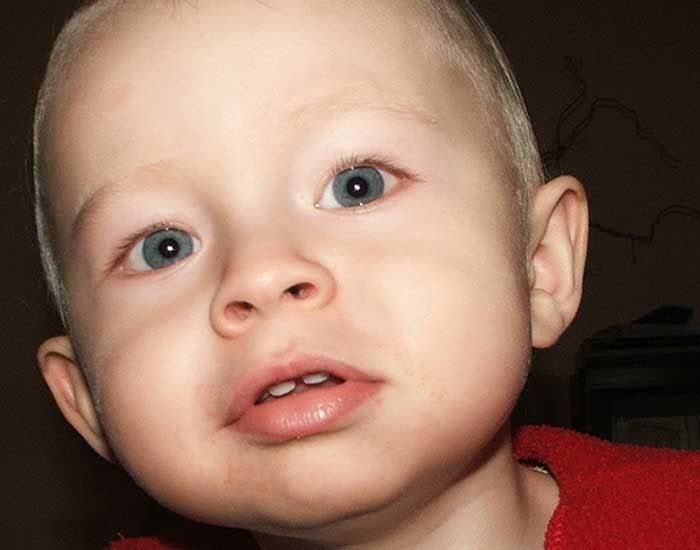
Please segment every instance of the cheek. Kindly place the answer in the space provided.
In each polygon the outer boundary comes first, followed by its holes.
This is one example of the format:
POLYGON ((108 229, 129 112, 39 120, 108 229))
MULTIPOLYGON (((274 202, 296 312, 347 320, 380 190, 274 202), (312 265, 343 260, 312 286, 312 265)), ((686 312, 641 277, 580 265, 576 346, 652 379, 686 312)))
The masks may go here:
POLYGON ((430 267, 433 261, 413 262, 406 282, 415 289, 409 302, 400 297, 390 306, 395 323, 387 336, 394 344, 394 363, 398 368, 386 397, 386 413, 379 424, 376 440, 388 441, 388 453, 404 463, 404 468, 383 477, 399 491, 405 486, 420 487, 421 481, 426 491, 435 490, 474 461, 484 458, 481 452, 508 419, 525 382, 529 353, 528 331, 517 292, 504 292, 501 279, 494 273, 469 280, 460 269, 445 256, 445 270, 439 274, 430 267))
MULTIPOLYGON (((191 434, 198 435, 202 431, 192 430, 195 425, 206 425, 207 411, 206 402, 198 398, 210 384, 211 359, 191 344, 198 339, 196 327, 185 321, 152 326, 128 340, 122 339, 102 364, 96 365, 99 372, 97 389, 106 430, 120 455, 125 456, 131 461, 139 463, 154 451, 153 442, 164 448, 180 448, 183 453, 188 452, 187 446, 200 443, 182 435, 191 434)), ((209 401, 216 400, 214 394, 209 401)))
POLYGON ((207 332, 209 316, 204 298, 186 286, 177 288, 178 297, 161 294, 127 299, 108 292, 100 296, 80 319, 79 335, 80 341, 89 342, 86 361, 92 374, 102 421, 116 454, 139 483, 160 485, 159 476, 178 468, 179 461, 172 458, 173 448, 181 457, 191 455, 206 447, 206 436, 216 427, 214 414, 220 411, 227 385, 208 345, 211 335, 207 332))
POLYGON ((206 518, 218 497, 222 502, 221 509, 228 509, 236 518, 239 514, 237 497, 226 501, 226 491, 241 492, 238 486, 243 476, 231 474, 232 468, 240 467, 251 472, 255 469, 243 456, 235 441, 222 439, 222 429, 227 395, 231 392, 230 380, 225 378, 226 371, 207 352, 207 336, 191 318, 187 321, 172 322, 161 328, 152 328, 145 334, 129 342, 110 357, 98 389, 101 403, 101 418, 110 443, 120 463, 143 489, 165 506, 192 518, 206 518))
POLYGON ((470 431, 486 433, 506 419, 524 383, 530 353, 528 306, 516 250, 509 232, 475 213, 466 213, 446 208, 439 213, 440 224, 434 223, 436 208, 426 208, 432 216, 412 219, 412 228, 397 225, 389 238, 365 254, 362 265, 348 266, 353 296, 362 296, 363 339, 381 347, 381 357, 398 367, 392 373, 397 402, 406 406, 390 420, 415 429, 419 438, 431 434, 453 442, 456 426, 464 436, 470 431), (406 412, 411 411, 412 423, 405 423, 406 412))
MULTIPOLYGON (((92 286, 89 276, 77 280, 88 292, 71 292, 71 319, 75 321, 73 329, 86 352, 86 360, 99 386, 106 391, 112 391, 114 378, 121 379, 126 386, 140 379, 162 377, 162 383, 173 382, 186 373, 181 371, 183 363, 203 360, 200 356, 209 319, 209 303, 213 285, 211 280, 193 270, 156 275, 145 280, 120 278, 108 279, 92 286)), ((160 384, 149 387, 155 390, 160 384)))
POLYGON ((471 278, 461 269, 444 258, 443 271, 436 273, 430 260, 424 265, 414 261, 403 271, 403 281, 413 291, 397 295, 395 301, 387 304, 387 317, 386 339, 393 344, 404 378, 418 394, 422 392, 429 400, 426 404, 426 412, 435 411, 440 415, 451 406, 478 416, 488 416, 514 401, 524 380, 529 355, 528 322, 522 311, 528 306, 515 286, 508 287, 499 273, 482 273, 471 278))

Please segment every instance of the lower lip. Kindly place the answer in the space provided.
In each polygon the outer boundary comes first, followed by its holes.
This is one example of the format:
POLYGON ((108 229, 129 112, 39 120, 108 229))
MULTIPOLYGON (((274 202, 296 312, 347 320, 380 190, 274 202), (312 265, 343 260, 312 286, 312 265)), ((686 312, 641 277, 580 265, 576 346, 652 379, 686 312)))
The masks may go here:
POLYGON ((233 425, 238 431, 260 437, 268 441, 280 442, 307 437, 337 428, 340 421, 352 413, 375 394, 379 388, 379 383, 375 382, 350 380, 338 385, 321 388, 315 388, 305 392, 269 401, 249 408, 233 425))

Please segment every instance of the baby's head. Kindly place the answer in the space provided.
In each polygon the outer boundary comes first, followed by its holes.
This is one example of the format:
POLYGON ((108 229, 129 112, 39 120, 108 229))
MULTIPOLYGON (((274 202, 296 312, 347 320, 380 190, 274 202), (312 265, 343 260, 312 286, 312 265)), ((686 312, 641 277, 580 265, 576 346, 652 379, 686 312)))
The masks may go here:
POLYGON ((459 477, 495 469, 510 462, 507 421, 526 376, 531 345, 545 346, 555 341, 577 310, 586 236, 585 198, 576 180, 562 177, 545 186, 532 133, 517 86, 496 41, 470 7, 458 0, 315 2, 101 0, 74 17, 57 41, 37 108, 35 169, 39 234, 48 280, 71 335, 48 340, 38 352, 42 370, 65 416, 102 456, 119 461, 146 490, 173 510, 207 522, 324 541, 350 541, 359 526, 369 534, 448 489, 459 477))

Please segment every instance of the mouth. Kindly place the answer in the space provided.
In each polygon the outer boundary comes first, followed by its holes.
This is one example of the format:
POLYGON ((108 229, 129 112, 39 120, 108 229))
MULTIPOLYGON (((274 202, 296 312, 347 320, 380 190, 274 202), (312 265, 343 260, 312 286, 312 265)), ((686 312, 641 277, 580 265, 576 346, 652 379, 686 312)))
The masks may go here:
POLYGON ((336 386, 345 383, 344 379, 333 375, 327 372, 320 371, 287 380, 268 386, 256 400, 254 404, 256 406, 272 401, 283 399, 289 396, 298 395, 309 391, 336 386))
POLYGON ((379 390, 380 381, 345 363, 321 357, 304 357, 282 365, 261 368, 242 380, 239 390, 235 394, 230 410, 230 423, 236 430, 266 441, 279 442, 305 437, 337 428, 359 407, 379 390))

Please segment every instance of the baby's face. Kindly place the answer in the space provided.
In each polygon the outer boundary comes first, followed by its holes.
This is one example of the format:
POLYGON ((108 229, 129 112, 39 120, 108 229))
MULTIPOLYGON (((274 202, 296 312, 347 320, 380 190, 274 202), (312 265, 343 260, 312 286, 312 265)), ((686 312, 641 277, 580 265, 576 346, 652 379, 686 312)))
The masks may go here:
POLYGON ((466 81, 423 52, 419 44, 431 40, 409 24, 395 1, 313 3, 299 2, 245 2, 149 3, 121 14, 83 58, 58 98, 49 133, 50 187, 72 319, 104 427, 116 456, 143 487, 172 509, 209 522, 282 532, 406 508, 446 486, 474 460, 508 417, 526 372, 529 347, 526 284, 521 274, 513 193, 494 155, 479 104, 466 81))

